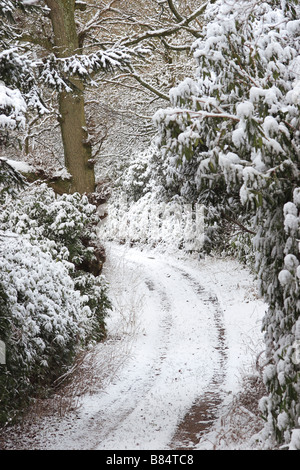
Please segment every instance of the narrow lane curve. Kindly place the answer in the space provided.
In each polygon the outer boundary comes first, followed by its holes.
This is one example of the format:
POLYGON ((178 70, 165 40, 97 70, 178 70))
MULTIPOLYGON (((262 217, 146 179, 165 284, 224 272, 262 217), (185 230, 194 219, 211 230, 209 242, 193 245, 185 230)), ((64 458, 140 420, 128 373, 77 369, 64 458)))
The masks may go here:
POLYGON ((266 305, 256 297, 254 284, 248 273, 232 260, 207 260, 200 262, 164 255, 151 251, 143 251, 114 244, 107 244, 107 260, 105 268, 114 309, 107 320, 108 339, 94 347, 80 369, 82 386, 76 382, 73 410, 61 415, 60 408, 65 397, 61 395, 53 398, 49 410, 33 423, 30 419, 19 429, 12 430, 11 436, 6 435, 6 448, 53 450, 161 450, 210 448, 210 431, 214 432, 212 426, 223 413, 232 396, 239 388, 240 368, 249 367, 252 363, 251 347, 260 341, 260 326, 266 305))
MULTIPOLYGON (((123 398, 127 395, 127 402, 131 404, 130 409, 124 418, 119 420, 97 447, 99 449, 158 449, 173 447, 175 442, 177 446, 186 445, 186 430, 182 436, 183 423, 188 423, 187 416, 199 398, 213 384, 216 390, 221 383, 225 369, 225 345, 224 328, 221 324, 220 307, 215 296, 202 287, 199 280, 194 278, 183 268, 179 269, 167 263, 160 257, 151 257, 130 249, 125 255, 127 269, 138 270, 141 283, 150 291, 152 300, 147 296, 139 319, 144 326, 145 344, 136 343, 132 361, 128 366, 138 369, 145 362, 140 353, 145 354, 147 339, 151 352, 150 367, 147 381, 145 380, 147 369, 143 365, 143 371, 136 374, 144 384, 135 400, 132 393, 136 379, 133 377, 131 386, 127 390, 123 390, 123 398)), ((211 405, 207 402, 207 409, 216 404, 211 400, 211 405)), ((129 369, 124 372, 128 377, 129 369)))

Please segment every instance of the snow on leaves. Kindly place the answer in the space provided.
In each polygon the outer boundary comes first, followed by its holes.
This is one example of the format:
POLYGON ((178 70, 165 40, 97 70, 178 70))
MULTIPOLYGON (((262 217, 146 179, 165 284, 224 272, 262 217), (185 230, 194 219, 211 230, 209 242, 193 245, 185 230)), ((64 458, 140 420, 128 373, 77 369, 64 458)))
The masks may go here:
POLYGON ((198 201, 207 190, 215 189, 215 199, 221 200, 224 193, 233 199, 238 192, 244 211, 256 234, 253 243, 261 290, 270 308, 264 320, 267 350, 274 363, 271 374, 266 374, 266 382, 271 394, 263 406, 270 432, 274 432, 278 441, 289 441, 291 428, 296 425, 300 415, 299 400, 299 375, 291 359, 295 334, 299 327, 299 241, 300 225, 299 213, 300 149, 300 102, 299 98, 300 44, 299 1, 226 1, 220 0, 206 10, 207 23, 193 47, 198 66, 196 79, 187 79, 170 92, 171 107, 158 112, 154 117, 160 133, 160 144, 168 166, 168 175, 174 175, 182 195, 187 185, 186 177, 194 191, 189 194, 198 201))
POLYGON ((12 90, 3 85, 0 85, 0 128, 4 128, 13 129, 16 127, 25 127, 25 114, 27 107, 25 102, 19 90, 18 89, 12 90))
POLYGON ((0 74, 1 80, 0 84, 1 88, 0 111, 0 129, 12 129, 16 127, 23 127, 25 123, 25 114, 28 108, 34 108, 42 115, 47 111, 42 101, 38 87, 33 73, 30 55, 24 48, 17 44, 17 33, 12 24, 14 21, 14 15, 17 9, 25 7, 25 2, 20 1, 14 2, 7 0, 0 0, 0 74))
POLYGON ((24 350, 23 360, 25 365, 33 364, 37 362, 47 364, 49 349, 48 341, 54 341, 54 350, 57 345, 64 346, 77 343, 76 336, 82 340, 85 339, 87 319, 92 315, 90 309, 85 304, 79 291, 74 290, 74 282, 69 276, 67 266, 62 262, 55 262, 51 255, 22 236, 13 233, 1 231, 0 235, 1 243, 0 247, 1 253, 1 284, 5 291, 8 304, 11 308, 11 321, 21 337, 21 342, 15 342, 13 336, 7 340, 11 351, 16 348, 24 350))
POLYGON ((4 402, 0 421, 7 418, 14 407, 18 407, 19 399, 33 393, 32 387, 38 381, 44 382, 56 378, 68 368, 80 348, 103 338, 104 330, 104 320, 109 303, 106 294, 106 282, 103 276, 95 276, 78 268, 75 264, 94 256, 93 250, 85 246, 82 240, 86 237, 96 236, 96 207, 90 204, 87 198, 77 194, 58 196, 46 185, 31 185, 24 188, 22 178, 17 179, 17 174, 6 161, 0 161, 5 183, 6 175, 11 174, 9 187, 14 185, 15 191, 12 198, 6 191, 5 205, 0 208, 0 335, 6 345, 8 353, 7 373, 0 377, 0 392, 4 402), (14 388, 18 390, 18 400, 14 399, 14 388), (22 187, 22 191, 18 191, 18 187, 22 187), (22 389, 17 385, 22 383, 22 389))
POLYGON ((72 90, 72 85, 70 82, 70 77, 79 77, 85 81, 92 82, 92 75, 100 71, 107 72, 112 72, 116 69, 125 69, 131 62, 133 56, 138 56, 146 54, 149 50, 138 47, 133 49, 122 47, 109 50, 100 50, 91 54, 85 55, 75 55, 64 58, 57 58, 53 53, 45 59, 34 62, 32 67, 37 69, 39 73, 39 80, 44 83, 61 91, 64 89, 70 93, 72 90))
POLYGON ((297 71, 299 67, 299 30, 296 21, 288 21, 280 9, 274 9, 266 4, 262 6, 257 5, 255 15, 258 19, 250 23, 236 14, 239 9, 247 13, 245 2, 227 2, 226 16, 223 15, 222 2, 219 2, 220 11, 215 19, 204 30, 203 37, 194 44, 194 53, 199 65, 197 80, 187 79, 169 94, 173 108, 158 112, 154 118, 163 136, 162 142, 167 148, 190 159, 194 154, 200 140, 210 149, 212 162, 218 149, 236 152, 255 167, 264 159, 271 165, 277 165, 273 154, 281 156, 290 144, 291 131, 297 128, 297 119, 299 108, 297 71), (167 130, 168 123, 172 123, 167 130), (231 11, 228 5, 233 6, 231 11))

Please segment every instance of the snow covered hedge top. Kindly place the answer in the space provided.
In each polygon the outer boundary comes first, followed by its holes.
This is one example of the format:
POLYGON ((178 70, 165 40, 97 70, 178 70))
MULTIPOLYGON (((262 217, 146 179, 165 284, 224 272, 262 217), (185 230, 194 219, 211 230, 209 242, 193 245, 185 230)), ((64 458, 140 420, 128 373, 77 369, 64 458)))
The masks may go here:
POLYGON ((34 185, 9 204, 1 211, 0 218, 0 224, 3 229, 12 231, 18 234, 26 234, 32 241, 37 240, 40 246, 44 240, 53 241, 52 246, 49 245, 47 249, 57 259, 65 259, 75 264, 79 263, 85 258, 90 259, 93 255, 93 249, 85 247, 81 241, 85 238, 97 238, 95 226, 99 220, 96 211, 96 207, 88 202, 87 196, 82 196, 78 193, 72 194, 65 194, 58 196, 45 183, 37 187, 34 185))

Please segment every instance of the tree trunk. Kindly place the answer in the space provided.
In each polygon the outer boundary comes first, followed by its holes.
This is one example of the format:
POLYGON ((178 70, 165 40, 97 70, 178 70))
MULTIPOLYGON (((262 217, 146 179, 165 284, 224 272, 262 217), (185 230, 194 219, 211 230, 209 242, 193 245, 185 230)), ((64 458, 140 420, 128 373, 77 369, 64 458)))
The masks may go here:
MULTIPOLYGON (((92 193, 95 188, 95 182, 94 167, 91 161, 91 145, 88 141, 88 134, 85 116, 84 101, 84 86, 82 82, 79 78, 71 77, 67 77, 72 87, 72 92, 63 91, 59 93, 59 108, 60 116, 59 120, 60 124, 64 150, 65 164, 67 169, 72 177, 69 192, 92 193)), ((76 29, 74 13, 75 9, 75 0, 46 0, 47 5, 50 9, 50 16, 54 35, 55 51, 56 56, 60 58, 68 57, 80 52, 79 47, 78 35, 76 29)))
POLYGON ((72 176, 71 192, 77 191, 81 193, 90 193, 94 191, 95 187, 95 183, 94 168, 90 161, 91 159, 91 145, 87 141, 88 135, 86 127, 84 108, 84 100, 82 92, 75 93, 76 95, 64 92, 59 94, 60 123, 63 142, 65 161, 66 168, 72 176))

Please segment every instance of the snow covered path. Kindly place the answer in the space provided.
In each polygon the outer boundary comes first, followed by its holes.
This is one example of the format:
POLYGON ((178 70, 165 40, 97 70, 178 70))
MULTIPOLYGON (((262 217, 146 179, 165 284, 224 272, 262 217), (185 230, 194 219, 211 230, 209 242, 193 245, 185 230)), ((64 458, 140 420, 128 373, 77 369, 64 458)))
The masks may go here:
POLYGON ((166 448, 171 441, 178 423, 198 397, 218 376, 222 376, 226 360, 224 339, 221 333, 224 329, 221 309, 215 296, 201 286, 200 280, 190 274, 187 270, 172 264, 159 257, 153 257, 131 249, 125 254, 127 275, 122 277, 128 280, 133 274, 137 276, 133 286, 145 299, 142 311, 138 312, 139 331, 132 352, 132 359, 123 370, 118 382, 112 385, 103 404, 103 413, 116 405, 117 419, 109 433, 105 432, 98 449, 157 449, 166 448), (115 402, 113 397, 119 397, 115 402))
POLYGON ((46 418, 31 443, 26 442, 26 448, 47 449, 150 450, 205 448, 205 439, 199 443, 219 415, 218 408, 238 390, 240 374, 250 368, 260 338, 260 323, 265 307, 262 301, 257 299, 253 281, 246 270, 234 261, 209 259, 199 261, 130 248, 113 244, 107 246, 108 259, 104 270, 109 281, 114 308, 108 322, 108 339, 97 347, 94 366, 94 377, 89 391, 81 397, 80 408, 63 418, 46 418))

